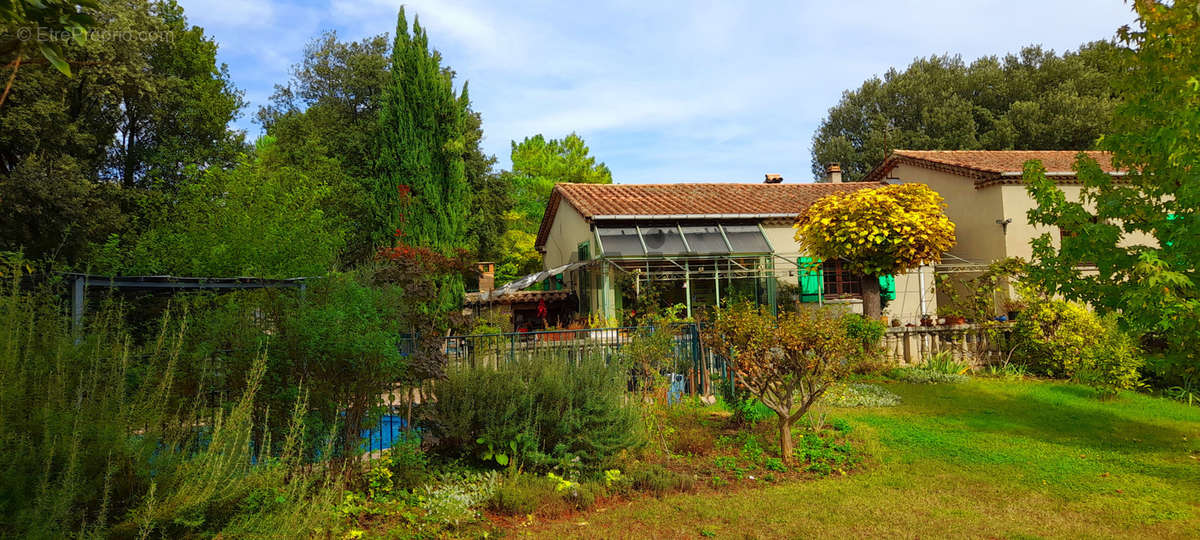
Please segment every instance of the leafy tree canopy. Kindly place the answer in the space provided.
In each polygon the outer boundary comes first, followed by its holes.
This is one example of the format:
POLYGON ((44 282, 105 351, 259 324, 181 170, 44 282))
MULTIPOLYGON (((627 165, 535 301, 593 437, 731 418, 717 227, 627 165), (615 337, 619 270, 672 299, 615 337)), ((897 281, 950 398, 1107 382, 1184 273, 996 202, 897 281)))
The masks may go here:
POLYGON ((105 37, 61 43, 64 57, 74 67, 72 78, 65 77, 50 64, 32 61, 22 66, 0 111, 0 229, 0 249, 24 249, 30 258, 54 258, 76 263, 86 256, 90 243, 102 242, 108 234, 140 225, 131 216, 139 199, 176 188, 189 177, 188 166, 218 168, 234 164, 243 146, 242 135, 227 128, 243 105, 241 93, 232 86, 226 68, 216 62, 216 45, 200 28, 189 25, 175 2, 147 2, 143 0, 113 0, 95 14, 94 36, 103 31, 105 37))
POLYGON ((945 203, 941 196, 924 184, 906 183, 825 196, 814 203, 797 219, 795 239, 804 251, 822 260, 841 259, 850 271, 863 274, 864 313, 871 318, 878 318, 881 311, 877 276, 903 273, 924 264, 939 262, 943 253, 955 245, 955 226, 944 213, 945 203))
POLYGON ((1115 44, 1097 41, 1060 55, 1035 45, 1004 57, 986 56, 968 64, 958 55, 920 58, 903 70, 891 69, 881 78, 872 77, 855 90, 846 91, 819 126, 812 143, 813 175, 820 177, 827 163, 838 161, 849 180, 860 179, 895 149, 971 150, 1038 149, 1091 149, 1108 124, 1115 101, 1109 81, 1120 72, 1115 44))
MULTIPOLYGON (((466 122, 470 102, 465 84, 460 95, 455 91, 452 73, 441 65, 440 55, 431 51, 426 31, 416 20, 410 30, 402 7, 399 12, 390 68, 391 81, 385 91, 380 116, 380 146, 377 164, 378 176, 371 190, 372 215, 387 228, 375 231, 375 245, 384 246, 389 236, 394 236, 397 244, 429 248, 446 256, 466 247, 466 228, 471 196, 465 176, 466 122)), ((445 309, 461 304, 464 290, 462 280, 456 276, 447 276, 456 286, 440 287, 442 293, 439 303, 445 309)))
POLYGON ((1049 233, 1034 240, 1030 278, 1053 293, 1088 303, 1101 312, 1119 312, 1128 328, 1162 338, 1173 351, 1190 359, 1192 366, 1200 365, 1200 213, 1200 65, 1200 2, 1178 0, 1170 4, 1147 0, 1134 2, 1140 25, 1136 29, 1122 28, 1119 34, 1129 68, 1113 85, 1122 98, 1110 130, 1100 140, 1099 147, 1112 153, 1114 165, 1126 174, 1114 178, 1084 154, 1074 165, 1083 188, 1080 199, 1069 198, 1048 177, 1038 161, 1027 163, 1024 176, 1028 190, 1039 206, 1029 212, 1030 222, 1070 230, 1058 246, 1049 233), (1080 272, 1080 265, 1096 266, 1096 272, 1080 272))
POLYGON ((152 224, 144 234, 127 242, 117 235, 111 236, 96 258, 97 270, 115 274, 164 274, 219 277, 250 276, 281 278, 322 275, 336 268, 338 254, 344 242, 345 226, 340 216, 324 211, 333 192, 328 185, 307 171, 284 165, 280 151, 269 136, 259 140, 254 156, 245 156, 233 169, 212 169, 196 173, 196 180, 186 185, 175 204, 147 210, 152 224))
POLYGON ((511 210, 503 214, 508 227, 501 240, 502 250, 497 273, 498 282, 503 282, 540 269, 540 257, 533 246, 538 228, 554 185, 561 182, 607 184, 612 183, 612 173, 602 161, 598 163, 581 137, 573 132, 562 139, 547 139, 541 134, 526 138, 519 143, 513 140, 511 153, 512 169, 501 174, 503 182, 509 186, 512 201, 511 210))

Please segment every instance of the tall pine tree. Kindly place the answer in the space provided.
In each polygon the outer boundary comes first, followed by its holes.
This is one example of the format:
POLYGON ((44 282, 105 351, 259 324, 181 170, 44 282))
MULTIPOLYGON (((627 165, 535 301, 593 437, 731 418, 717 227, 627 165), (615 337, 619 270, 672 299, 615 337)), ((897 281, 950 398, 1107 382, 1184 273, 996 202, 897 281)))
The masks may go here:
MULTIPOLYGON (((411 33, 402 7, 399 12, 391 60, 391 84, 386 88, 380 116, 380 146, 377 178, 372 209, 378 221, 374 240, 377 245, 386 246, 395 243, 427 248, 448 255, 467 247, 466 229, 471 197, 465 174, 464 151, 466 141, 466 117, 469 101, 465 87, 460 98, 454 90, 452 72, 441 67, 439 54, 430 51, 425 31, 415 19, 411 33)), ((461 277, 452 277, 439 288, 438 309, 450 309, 461 304, 464 289, 461 277)))

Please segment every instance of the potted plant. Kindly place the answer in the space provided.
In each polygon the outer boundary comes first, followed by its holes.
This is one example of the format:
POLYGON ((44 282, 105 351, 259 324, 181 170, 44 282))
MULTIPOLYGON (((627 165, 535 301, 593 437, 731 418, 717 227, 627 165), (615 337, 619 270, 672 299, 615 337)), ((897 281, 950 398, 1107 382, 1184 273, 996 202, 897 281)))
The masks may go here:
POLYGON ((1012 321, 1016 320, 1020 313, 1025 309, 1026 305, 1025 301, 1018 299, 1010 298, 1003 301, 1003 308, 1006 312, 1007 320, 1012 321))

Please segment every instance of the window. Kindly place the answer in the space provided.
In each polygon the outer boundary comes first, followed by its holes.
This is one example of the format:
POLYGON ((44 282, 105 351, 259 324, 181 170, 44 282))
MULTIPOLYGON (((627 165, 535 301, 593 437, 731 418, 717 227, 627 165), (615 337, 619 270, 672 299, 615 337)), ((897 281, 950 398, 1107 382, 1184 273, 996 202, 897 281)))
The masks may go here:
POLYGON ((823 261, 822 268, 824 277, 823 282, 825 295, 861 295, 861 275, 848 271, 840 260, 823 261))
POLYGON ((683 239, 677 226, 673 224, 664 226, 642 226, 640 229, 647 253, 653 255, 663 255, 678 254, 687 252, 683 239))
POLYGON ((701 226, 682 226, 682 229, 692 253, 699 254, 726 254, 730 252, 719 226, 713 225, 703 225, 701 226))
POLYGON ((729 243, 734 253, 770 253, 771 250, 763 234, 758 225, 751 224, 747 225, 722 225, 729 243))
POLYGON ((683 224, 658 222, 645 224, 609 224, 599 225, 595 227, 600 256, 657 256, 690 255, 762 254, 771 253, 771 248, 761 228, 756 224, 683 224))
POLYGON ((641 240, 635 227, 616 227, 614 228, 598 228, 597 232, 601 246, 605 255, 645 255, 641 240))

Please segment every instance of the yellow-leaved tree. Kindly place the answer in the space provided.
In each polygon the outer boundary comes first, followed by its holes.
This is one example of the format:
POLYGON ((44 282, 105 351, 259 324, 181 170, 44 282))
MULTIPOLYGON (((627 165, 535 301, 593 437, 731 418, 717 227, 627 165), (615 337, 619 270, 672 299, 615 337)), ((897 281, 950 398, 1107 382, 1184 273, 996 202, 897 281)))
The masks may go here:
POLYGON ((882 312, 878 277, 903 273, 925 264, 940 262, 942 254, 955 245, 955 226, 944 213, 945 203, 941 196, 924 184, 906 183, 825 196, 814 203, 797 218, 795 238, 803 250, 815 258, 826 260, 840 259, 848 270, 862 276, 863 314, 877 321, 882 312))

